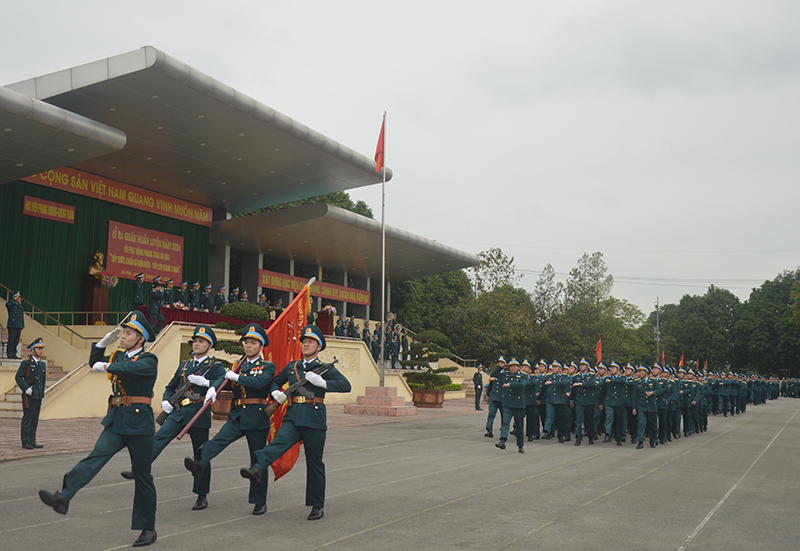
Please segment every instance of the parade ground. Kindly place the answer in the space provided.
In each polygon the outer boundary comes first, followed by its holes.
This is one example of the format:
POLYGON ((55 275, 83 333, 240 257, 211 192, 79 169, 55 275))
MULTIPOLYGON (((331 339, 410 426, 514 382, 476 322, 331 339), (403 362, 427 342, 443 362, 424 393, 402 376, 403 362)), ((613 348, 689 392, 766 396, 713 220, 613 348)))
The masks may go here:
MULTIPOLYGON (((501 452, 483 434, 487 411, 475 412, 470 399, 448 402, 442 410, 420 410, 420 416, 392 419, 343 415, 341 406, 329 408, 330 427, 326 443, 327 495, 324 519, 312 522, 305 520, 310 508, 304 505, 305 469, 303 452, 293 471, 269 486, 266 516, 252 516, 247 499, 248 482, 238 472, 248 461, 246 442, 242 439, 214 460, 208 509, 193 513, 192 476, 183 468, 183 458, 192 454, 189 440, 171 442, 152 467, 158 494, 157 540, 152 549, 173 550, 201 549, 382 550, 444 549, 643 550, 797 550, 800 539, 800 400, 781 398, 733 417, 711 416, 708 431, 655 448, 597 443, 578 447, 555 440, 528 442, 522 455, 513 444, 501 452)), ((129 530, 134 486, 118 474, 130 464, 123 450, 75 497, 66 516, 58 515, 39 501, 38 489, 58 490, 64 473, 89 452, 100 429, 99 420, 42 421, 38 436, 45 450, 31 451, 19 447, 18 421, 1 420, 0 547, 7 549, 109 550, 129 547, 139 533, 129 530)))

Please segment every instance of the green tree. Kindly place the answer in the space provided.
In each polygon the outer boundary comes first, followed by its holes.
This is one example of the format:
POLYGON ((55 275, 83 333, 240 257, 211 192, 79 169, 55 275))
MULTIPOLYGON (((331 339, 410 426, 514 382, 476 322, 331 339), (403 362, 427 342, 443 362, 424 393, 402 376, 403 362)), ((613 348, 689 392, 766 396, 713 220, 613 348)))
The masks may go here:
POLYGON ((478 254, 479 260, 479 265, 467 269, 467 273, 473 286, 473 291, 476 296, 499 287, 508 286, 514 286, 520 281, 522 276, 516 273, 514 265, 514 257, 508 257, 500 248, 492 248, 478 254))
POLYGON ((449 318, 453 316, 454 309, 463 301, 472 299, 472 288, 466 274, 461 270, 453 271, 400 282, 392 287, 391 303, 397 316, 398 322, 416 332, 428 330, 436 330, 441 331, 447 324, 449 318))

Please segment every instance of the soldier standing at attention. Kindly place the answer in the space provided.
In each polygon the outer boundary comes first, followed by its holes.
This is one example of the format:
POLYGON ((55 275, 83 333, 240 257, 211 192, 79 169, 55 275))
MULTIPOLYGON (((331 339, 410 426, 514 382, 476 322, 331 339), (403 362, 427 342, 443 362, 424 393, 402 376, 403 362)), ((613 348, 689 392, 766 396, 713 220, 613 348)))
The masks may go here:
POLYGON ((149 294, 149 306, 148 310, 149 322, 156 334, 163 328, 165 318, 160 312, 160 304, 163 300, 164 296, 160 276, 156 276, 153 280, 153 286, 149 294))
POLYGON ((249 468, 241 468, 240 475, 256 484, 267 478, 262 475, 262 470, 268 467, 302 439, 307 469, 305 505, 312 507, 307 520, 317 520, 323 517, 326 484, 325 467, 322 461, 327 429, 327 419, 324 399, 327 392, 349 393, 352 385, 334 366, 321 375, 310 371, 321 364, 317 356, 326 346, 326 340, 320 329, 314 325, 307 325, 302 329, 300 338, 303 359, 291 362, 275 376, 271 384, 271 396, 280 403, 285 403, 288 397, 280 389, 286 384, 292 384, 303 380, 307 381, 305 387, 315 395, 310 399, 300 396, 292 396, 280 428, 271 443, 256 453, 256 459, 249 468))
POLYGON ((246 290, 244 291, 242 291, 241 295, 240 302, 245 302, 245 303, 249 302, 248 298, 248 294, 246 290))
POLYGON ((480 398, 482 393, 483 385, 483 366, 479 365, 476 370, 475 374, 473 376, 473 383, 475 394, 475 409, 479 411, 483 410, 480 406, 480 398))
POLYGON ((497 376, 496 384, 501 396, 503 411, 500 441, 494 445, 500 449, 506 449, 506 442, 508 437, 512 417, 515 423, 517 445, 519 453, 524 453, 524 428, 525 398, 524 394, 525 382, 520 371, 520 364, 513 356, 507 364, 507 369, 497 376))
POLYGON ((232 303, 239 302, 239 288, 237 287, 232 290, 232 291, 228 296, 228 303, 232 303))
MULTIPOLYGON (((208 352, 216 343, 216 335, 209 325, 197 325, 191 340, 193 358, 181 363, 172 379, 166 387, 162 397, 161 408, 168 416, 154 438, 151 460, 153 463, 163 450, 181 431, 202 407, 206 393, 211 381, 220 380, 224 377, 225 371, 222 364, 208 356, 208 352), (188 382, 192 384, 180 404, 179 410, 174 410, 170 401, 177 390, 188 382), (199 375, 205 370, 205 375, 199 375)), ((211 427, 211 408, 207 408, 202 415, 188 431, 196 458, 200 446, 208 441, 209 431, 211 427)), ((193 491, 198 497, 191 510, 202 510, 208 506, 207 496, 210 485, 210 464, 206 464, 203 477, 194 481, 193 491)), ((134 479, 133 471, 124 471, 120 474, 127 479, 134 479)))
POLYGON ((44 395, 46 380, 46 363, 42 358, 44 347, 43 338, 38 338, 28 346, 32 354, 29 359, 22 361, 15 377, 15 381, 23 393, 22 401, 23 409, 23 415, 21 423, 21 435, 22 447, 26 449, 42 448, 44 446, 36 442, 36 434, 41 406, 44 395))
POLYGON ((133 546, 146 546, 156 541, 155 521, 156 505, 156 491, 151 472, 151 454, 153 446, 154 424, 151 400, 157 375, 158 359, 155 355, 144 351, 144 344, 155 340, 155 333, 141 312, 132 312, 127 322, 111 331, 92 347, 89 362, 95 372, 107 373, 111 381, 113 395, 109 402, 109 411, 101 423, 105 428, 99 437, 92 452, 64 476, 61 490, 54 493, 43 490, 38 491, 40 499, 57 513, 66 514, 71 500, 79 490, 89 483, 112 457, 124 448, 128 448, 134 475, 135 487, 131 530, 143 530, 133 546), (115 343, 121 332, 119 349, 110 356, 104 356, 105 348, 115 343))
POLYGON ((214 312, 214 307, 211 295, 211 291, 212 287, 209 283, 205 288, 200 300, 200 310, 204 312, 214 312))
POLYGON ((6 349, 8 359, 19 359, 17 355, 17 350, 22 329, 24 328, 24 311, 21 303, 22 299, 21 294, 18 290, 12 296, 10 300, 5 304, 8 312, 7 328, 8 332, 8 339, 6 349))
POLYGON ((188 306, 189 304, 187 293, 187 289, 188 283, 185 281, 181 283, 179 289, 175 293, 175 297, 174 299, 176 303, 179 303, 184 306, 188 306))
POLYGON ((493 425, 498 409, 501 414, 501 426, 504 415, 502 408, 502 398, 500 394, 498 385, 496 381, 498 376, 506 367, 506 362, 504 356, 499 356, 497 360, 497 366, 490 375, 489 379, 489 383, 486 390, 489 401, 489 406, 486 427, 486 432, 484 436, 491 438, 493 437, 493 425))
MULTIPOLYGON (((228 420, 213 438, 201 446, 195 457, 186 457, 184 461, 185 466, 197 480, 202 480, 212 459, 237 440, 246 436, 251 463, 255 462, 255 452, 266 446, 268 433, 270 429, 270 421, 265 411, 269 394, 269 386, 275 374, 275 365, 261 358, 262 351, 268 344, 268 338, 263 327, 255 323, 250 323, 241 339, 246 357, 239 362, 239 372, 227 371, 210 385, 206 394, 206 400, 216 401, 216 390, 222 383, 224 379, 230 380, 234 398, 228 420)), ((252 515, 261 515, 266 513, 267 478, 250 485, 248 502, 254 504, 252 515)))
POLYGON ((223 306, 226 304, 225 299, 225 285, 219 287, 218 293, 214 298, 214 312, 219 313, 223 306))
POLYGON ((192 286, 192 289, 188 293, 188 306, 191 311, 196 311, 200 309, 200 301, 199 282, 195 282, 192 286))
POLYGON ((139 307, 144 305, 144 290, 143 281, 144 273, 136 274, 133 284, 134 291, 133 296, 132 305, 134 311, 138 309, 139 307))
POLYGON ((170 279, 166 281, 166 287, 163 292, 164 293, 163 304, 167 307, 171 307, 174 302, 174 290, 173 292, 174 284, 174 280, 170 279))

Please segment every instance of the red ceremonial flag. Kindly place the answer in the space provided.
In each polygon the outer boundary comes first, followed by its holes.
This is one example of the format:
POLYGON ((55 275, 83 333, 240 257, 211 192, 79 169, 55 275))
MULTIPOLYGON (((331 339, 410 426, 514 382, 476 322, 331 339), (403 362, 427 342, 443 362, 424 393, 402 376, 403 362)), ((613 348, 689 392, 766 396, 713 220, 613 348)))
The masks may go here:
MULTIPOLYGON (((269 345, 265 352, 265 359, 275 364, 277 372, 282 369, 291 361, 302 358, 299 335, 306 322, 311 307, 310 286, 306 284, 291 303, 267 330, 269 345)), ((298 443, 272 464, 275 481, 291 470, 298 458, 300 443, 298 443)), ((270 430, 268 436, 268 442, 272 442, 280 427, 288 405, 288 400, 274 412, 270 419, 270 430)))
POLYGON ((684 365, 684 354, 682 353, 679 363, 679 367, 683 367, 684 365))
POLYGON ((665 352, 666 351, 662 350, 662 360, 661 364, 662 366, 665 365, 665 352))
POLYGON ((599 364, 601 362, 602 356, 602 339, 599 339, 599 340, 596 346, 597 363, 599 364))
POLYGON ((380 171, 384 166, 384 139, 385 119, 385 115, 384 115, 379 138, 375 155, 375 160, 376 164, 375 171, 376 173, 380 171))
POLYGON ((699 358, 697 358, 696 361, 696 370, 699 370, 699 358))
POLYGON ((706 359, 705 362, 705 369, 707 372, 708 368, 708 359, 706 359))

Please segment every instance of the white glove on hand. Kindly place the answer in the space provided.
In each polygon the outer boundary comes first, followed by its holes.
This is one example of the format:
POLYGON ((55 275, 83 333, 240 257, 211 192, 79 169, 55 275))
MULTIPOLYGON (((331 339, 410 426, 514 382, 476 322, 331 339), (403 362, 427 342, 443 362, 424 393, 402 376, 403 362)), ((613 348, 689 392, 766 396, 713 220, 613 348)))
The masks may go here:
POLYGON ((92 365, 92 370, 95 372, 107 372, 107 368, 109 364, 105 362, 96 362, 96 363, 92 365))
POLYGON ((215 402, 217 397, 217 393, 215 387, 211 386, 208 390, 205 397, 205 401, 208 402, 209 400, 213 403, 215 402))
POLYGON ((210 381, 201 375, 191 374, 186 379, 194 385, 205 387, 210 387, 210 381))
POLYGON ((168 400, 164 400, 161 405, 163 410, 166 414, 170 414, 173 410, 173 408, 171 404, 168 400))
POLYGON ((271 395, 278 403, 283 404, 287 399, 287 398, 286 394, 279 390, 278 390, 271 392, 271 395))
POLYGON ((226 372, 225 377, 225 378, 234 382, 238 382, 239 378, 239 374, 233 371, 230 370, 226 372))
POLYGON ((32 389, 30 386, 27 390, 26 388, 25 394, 29 396, 32 395, 32 389))
POLYGON ((305 379, 312 384, 323 389, 327 389, 327 381, 323 377, 316 373, 312 372, 305 372, 305 379))
POLYGON ((103 348, 107 347, 116 342, 122 330, 122 327, 117 327, 105 335, 97 344, 97 348, 103 348))

